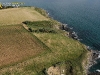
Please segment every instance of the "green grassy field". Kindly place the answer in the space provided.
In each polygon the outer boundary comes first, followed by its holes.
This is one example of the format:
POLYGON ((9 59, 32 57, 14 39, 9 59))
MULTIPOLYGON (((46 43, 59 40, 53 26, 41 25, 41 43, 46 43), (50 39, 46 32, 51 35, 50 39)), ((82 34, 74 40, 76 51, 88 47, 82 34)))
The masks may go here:
MULTIPOLYGON (((46 72, 44 71, 48 70, 49 67, 54 66, 58 67, 59 69, 59 71, 65 70, 64 75, 83 75, 83 70, 82 63, 83 65, 83 60, 86 59, 86 55, 87 51, 84 45, 78 41, 68 37, 65 33, 68 33, 59 29, 60 23, 59 23, 56 21, 52 20, 46 16, 45 11, 38 8, 37 8, 32 11, 31 9, 31 12, 33 13, 34 12, 39 14, 37 14, 30 14, 37 17, 34 18, 38 20, 33 20, 32 18, 30 21, 27 17, 27 20, 20 20, 23 21, 26 25, 27 27, 31 29, 31 32, 30 30, 28 31, 20 24, 21 25, 16 24, 17 23, 13 21, 9 21, 4 24, 12 24, 12 22, 15 23, 14 25, 5 25, 1 24, 0 29, 0 75, 46 75, 46 72), (39 17, 39 16, 41 17, 42 16, 41 20, 39 17), (40 14, 38 13, 42 13, 40 14)), ((16 8, 15 10, 17 10, 22 9, 20 10, 25 10, 24 13, 28 13, 26 11, 30 10, 30 8, 16 8)), ((11 10, 9 9, 10 12, 14 12, 12 8, 11 10)), ((8 9, 7 10, 3 10, 3 11, 7 11, 8 9)), ((0 22, 0 23, 4 23, 5 22, 0 22)), ((60 75, 62 74, 58 74, 56 75, 60 75)), ((10 13, 9 17, 11 15, 10 13)), ((1 13, 1 9, 0 11, 1 13)), ((19 21, 18 23, 20 23, 19 21)))
MULTIPOLYGON (((55 24, 56 23, 52 24, 54 23, 50 21, 47 25, 47 23, 46 20, 44 24, 44 21, 39 22, 32 22, 32 24, 30 23, 29 22, 27 26, 31 27, 34 31, 34 29, 36 30, 37 28, 37 30, 41 28, 41 27, 45 29, 49 29, 50 31, 50 29, 55 30, 56 33, 40 32, 33 32, 33 36, 34 35, 40 40, 44 43, 51 49, 51 53, 47 53, 46 56, 41 57, 40 60, 42 57, 42 61, 38 62, 37 61, 37 65, 39 62, 39 66, 36 66, 39 67, 40 71, 38 70, 39 71, 38 74, 41 70, 41 66, 40 66, 42 62, 42 67, 46 68, 45 67, 44 65, 51 66, 49 65, 56 64, 58 62, 68 62, 66 61, 70 62, 69 61, 72 63, 70 64, 74 66, 73 69, 74 67, 75 71, 73 71, 73 74, 79 75, 83 75, 82 74, 83 69, 82 71, 82 66, 81 62, 82 64, 82 59, 84 58, 84 54, 88 51, 85 49, 85 46, 79 42, 70 38, 69 37, 64 35, 62 31, 61 33, 61 30, 57 29, 56 30, 54 26, 55 24), (38 23, 38 25, 36 24, 38 23)), ((29 68, 33 70, 36 68, 32 67, 32 66, 31 64, 29 68)), ((70 75, 70 73, 68 74, 70 75)))

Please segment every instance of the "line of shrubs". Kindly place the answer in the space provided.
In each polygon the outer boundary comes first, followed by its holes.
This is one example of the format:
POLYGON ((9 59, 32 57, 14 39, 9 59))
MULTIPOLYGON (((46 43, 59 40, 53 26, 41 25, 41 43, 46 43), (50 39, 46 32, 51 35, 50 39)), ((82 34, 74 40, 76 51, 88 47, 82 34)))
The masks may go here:
POLYGON ((23 21, 25 22, 21 22, 27 25, 30 25, 38 27, 45 27, 52 28, 53 27, 53 23, 50 21, 33 21, 35 22, 27 21, 23 21))
POLYGON ((47 33, 56 33, 56 31, 51 29, 39 28, 41 29, 32 30, 32 28, 28 28, 29 31, 31 32, 35 32, 40 33, 38 32, 47 33))
POLYGON ((3 6, 0 8, 0 9, 4 9, 11 8, 15 8, 12 6, 5 6, 7 7, 3 6))

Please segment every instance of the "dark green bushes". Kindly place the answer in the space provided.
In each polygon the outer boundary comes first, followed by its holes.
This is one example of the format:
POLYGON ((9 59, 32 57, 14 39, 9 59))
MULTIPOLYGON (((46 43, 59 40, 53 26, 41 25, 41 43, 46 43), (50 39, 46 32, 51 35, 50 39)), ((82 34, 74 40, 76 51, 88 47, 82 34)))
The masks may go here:
POLYGON ((22 23, 26 24, 29 28, 28 30, 31 32, 36 32, 39 33, 37 32, 48 33, 56 33, 56 32, 53 28, 53 23, 50 21, 36 21, 34 22, 26 21, 22 23))
POLYGON ((43 28, 35 30, 33 30, 30 28, 27 29, 31 32, 40 33, 38 32, 45 33, 57 33, 53 30, 43 28))
POLYGON ((36 28, 41 27, 47 28, 45 27, 49 28, 53 28, 53 23, 50 21, 33 21, 35 22, 28 21, 24 21, 23 23, 29 26, 34 27, 38 27, 36 28))
POLYGON ((34 31, 30 28, 27 29, 31 32, 32 32, 34 31))

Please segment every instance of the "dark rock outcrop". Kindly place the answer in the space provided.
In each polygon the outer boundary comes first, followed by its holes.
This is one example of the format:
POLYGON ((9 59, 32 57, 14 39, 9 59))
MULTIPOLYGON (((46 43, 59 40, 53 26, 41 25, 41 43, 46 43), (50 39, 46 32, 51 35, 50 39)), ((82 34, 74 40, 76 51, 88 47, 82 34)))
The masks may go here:
POLYGON ((100 73, 98 72, 94 72, 92 73, 87 74, 89 75, 100 75, 100 73))

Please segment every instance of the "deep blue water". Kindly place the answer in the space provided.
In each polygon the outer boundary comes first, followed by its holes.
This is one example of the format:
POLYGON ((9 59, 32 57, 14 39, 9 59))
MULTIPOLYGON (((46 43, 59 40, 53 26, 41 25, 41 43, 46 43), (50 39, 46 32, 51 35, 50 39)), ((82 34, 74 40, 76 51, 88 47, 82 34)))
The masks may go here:
MULTIPOLYGON (((79 38, 84 39, 81 42, 92 47, 94 49, 100 50, 100 0, 0 0, 0 2, 24 2, 27 4, 25 5, 32 6, 36 6, 44 9, 48 11, 53 18, 63 23, 67 23, 70 27, 73 27, 73 30, 78 34, 79 38)), ((100 69, 100 61, 99 63, 91 68, 91 71, 93 71, 97 69, 100 69)))

